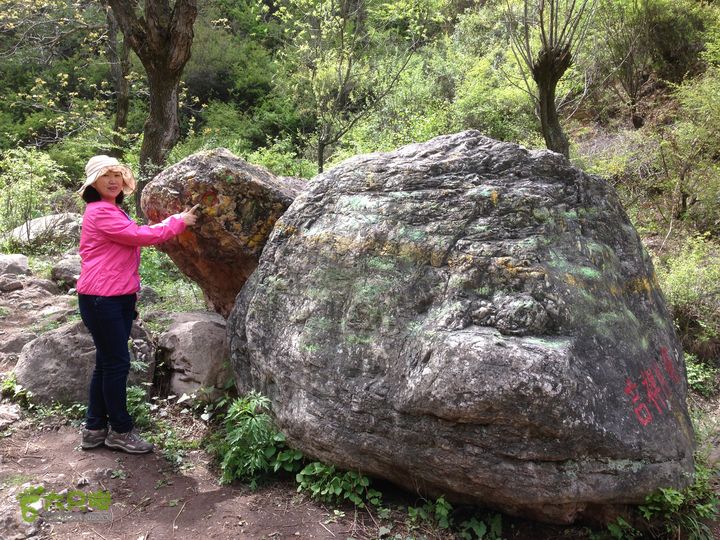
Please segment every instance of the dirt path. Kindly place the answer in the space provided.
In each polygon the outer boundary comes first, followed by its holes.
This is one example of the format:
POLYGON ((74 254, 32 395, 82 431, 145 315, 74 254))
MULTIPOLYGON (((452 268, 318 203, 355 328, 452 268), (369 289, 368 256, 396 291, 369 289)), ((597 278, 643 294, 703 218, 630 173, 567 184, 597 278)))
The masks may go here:
MULTIPOLYGON (((388 506, 393 508, 391 516, 383 520, 368 512, 350 506, 328 507, 297 493, 292 479, 277 480, 254 491, 243 485, 221 486, 205 450, 193 450, 186 455, 180 468, 173 468, 161 454, 130 455, 102 447, 87 451, 79 449, 79 430, 62 419, 52 419, 39 424, 24 413, 24 417, 0 435, 0 539, 5 540, 99 540, 196 540, 215 539, 272 540, 295 539, 354 540, 452 540, 461 536, 423 524, 412 526, 407 521, 406 505, 419 504, 407 494, 386 492, 388 506), (64 522, 57 521, 57 513, 36 521, 34 527, 20 519, 21 505, 17 498, 20 492, 32 485, 42 485, 47 493, 58 494, 66 501, 68 491, 79 490, 88 496, 105 491, 110 493, 109 510, 85 513, 74 512, 74 519, 64 522)), ((583 527, 559 527, 503 518, 503 538, 513 540, 588 539, 588 531, 583 527)))
POLYGON ((207 456, 202 450, 190 451, 179 471, 173 472, 168 461, 156 453, 134 456, 102 447, 88 451, 80 450, 78 429, 70 426, 46 425, 43 430, 26 420, 11 428, 13 434, 0 440, 0 500, 15 501, 11 506, 19 517, 20 505, 15 496, 30 484, 44 486, 47 492, 62 494, 77 489, 86 494, 109 491, 111 499, 109 510, 80 521, 55 522, 52 516, 39 528, 39 538, 66 540, 82 538, 104 538, 108 540, 195 540, 209 538, 283 539, 310 538, 368 538, 368 534, 349 518, 338 518, 333 511, 296 493, 291 482, 276 482, 254 492, 244 487, 220 486, 209 468, 207 456))

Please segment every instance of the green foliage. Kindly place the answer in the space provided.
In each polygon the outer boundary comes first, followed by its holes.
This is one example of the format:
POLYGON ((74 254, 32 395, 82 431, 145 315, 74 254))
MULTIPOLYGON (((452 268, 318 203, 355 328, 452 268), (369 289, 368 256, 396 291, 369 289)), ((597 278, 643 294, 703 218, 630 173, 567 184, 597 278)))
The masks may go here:
POLYGON ((142 250, 141 255, 140 273, 145 283, 153 287, 160 287, 166 283, 175 281, 183 277, 176 265, 167 254, 153 247, 147 247, 142 250))
POLYGON ((257 485, 258 478, 271 471, 276 472, 280 470, 292 472, 298 469, 303 453, 287 448, 284 435, 276 431, 268 411, 270 403, 267 398, 253 391, 241 398, 237 398, 230 406, 224 420, 224 437, 216 451, 221 457, 222 483, 229 483, 236 479, 249 482, 253 490, 257 485))
POLYGON ((247 117, 236 104, 217 101, 210 101, 202 110, 201 116, 202 136, 213 136, 219 140, 233 140, 247 138, 248 131, 252 130, 251 118, 247 117))
POLYGON ((87 411, 87 404, 83 403, 73 403, 71 404, 55 402, 48 405, 43 405, 39 404, 32 407, 32 411, 36 419, 51 418, 63 418, 72 421, 73 424, 80 425, 81 421, 85 419, 87 411))
POLYGON ((657 276, 662 289, 671 305, 681 336, 686 343, 695 342, 699 344, 718 340, 718 329, 720 329, 720 290, 717 285, 720 281, 720 246, 705 236, 697 236, 690 239, 678 253, 666 259, 665 263, 657 266, 657 276))
POLYGON ((271 71, 268 66, 269 59, 266 51, 243 36, 236 36, 226 28, 221 20, 208 20, 207 11, 202 11, 194 26, 194 34, 191 57, 184 70, 183 77, 191 101, 204 104, 212 100, 229 101, 232 97, 233 89, 237 84, 242 103, 251 103, 269 91, 271 71))
POLYGON ((128 412, 134 421, 134 425, 140 428, 148 428, 151 424, 150 405, 147 399, 147 393, 146 389, 140 386, 129 386, 127 389, 127 404, 128 412))
POLYGON ((61 210, 63 205, 61 185, 67 181, 67 176, 47 154, 36 150, 16 149, 5 152, 0 159, 0 231, 7 231, 22 224, 31 219, 61 210))
POLYGON ((327 151, 342 140, 348 132, 362 118, 367 117, 393 89, 412 55, 416 43, 426 35, 427 25, 432 23, 437 12, 432 7, 438 3, 433 0, 386 2, 382 0, 371 0, 363 4, 363 9, 353 8, 350 3, 312 0, 285 0, 277 13, 287 33, 287 44, 280 52, 281 65, 284 69, 278 81, 283 90, 291 95, 301 115, 309 118, 312 123, 305 131, 308 144, 314 148, 319 171, 323 169, 327 151))
POLYGON ((178 437, 178 433, 171 423, 162 419, 156 419, 154 423, 152 432, 147 436, 147 440, 155 445, 159 448, 162 455, 172 466, 176 468, 181 466, 188 450, 193 450, 200 447, 200 439, 188 440, 178 437))
POLYGON ((652 54, 655 67, 660 77, 675 83, 682 81, 687 74, 697 73, 700 68, 700 53, 703 48, 703 32, 707 15, 701 5, 695 2, 668 0, 643 1, 648 30, 649 43, 652 48, 652 54))
POLYGON ((449 132, 453 121, 451 108, 446 94, 454 92, 455 78, 451 71, 452 62, 445 58, 439 57, 434 60, 418 53, 410 60, 405 70, 401 73, 396 86, 375 109, 372 114, 359 120, 341 143, 329 161, 334 164, 356 154, 380 151, 389 151, 405 144, 424 141, 441 134, 449 132))
POLYGON ((450 528, 452 519, 451 515, 452 509, 452 505, 441 496, 435 502, 427 501, 422 507, 408 507, 408 514, 410 523, 415 524, 419 522, 435 522, 439 528, 444 529, 450 528))
MULTIPOLYGON (((526 92, 515 86, 509 84, 498 65, 503 60, 488 55, 479 59, 467 70, 466 75, 458 86, 456 98, 452 105, 456 124, 455 129, 477 129, 487 136, 501 140, 524 143, 539 143, 541 138, 531 102, 526 92)), ((512 67, 505 65, 503 69, 508 70, 512 67)))
POLYGON ((717 391, 717 383, 718 369, 707 364, 699 361, 695 355, 685 353, 685 360, 688 385, 692 390, 705 397, 710 397, 717 391))
POLYGON ((16 403, 33 414, 34 419, 41 419, 51 417, 62 417, 77 421, 81 420, 85 417, 87 409, 86 404, 80 403, 74 403, 70 404, 55 402, 48 404, 39 404, 32 402, 33 394, 17 382, 15 372, 10 372, 3 375, 0 379, 0 397, 16 403))
POLYGON ((0 380, 0 396, 16 403, 27 409, 33 408, 30 402, 33 394, 16 381, 16 376, 14 372, 10 372, 9 374, 4 374, 0 380))
POLYGON ((145 247, 141 252, 140 273, 143 285, 150 286, 158 293, 162 300, 157 307, 169 312, 186 311, 197 309, 205 309, 205 303, 199 287, 182 274, 168 255, 153 247, 145 247))
POLYGON ((351 471, 342 472, 336 470, 334 466, 324 464, 320 462, 312 462, 295 475, 298 486, 298 492, 305 491, 309 493, 313 499, 329 503, 335 503, 345 500, 352 502, 356 506, 363 508, 368 503, 376 507, 380 506, 382 499, 382 493, 370 487, 370 480, 359 472, 351 471))
POLYGON ((442 496, 433 501, 425 501, 423 505, 418 507, 408 507, 408 520, 411 530, 424 524, 442 530, 451 530, 456 533, 459 538, 466 540, 482 539, 487 540, 500 540, 502 536, 502 518, 501 514, 495 514, 485 519, 479 519, 474 515, 458 523, 452 505, 442 496))
POLYGON ((712 484, 716 471, 708 468, 701 463, 696 463, 694 483, 683 491, 679 491, 671 488, 662 488, 657 492, 647 497, 644 505, 639 506, 640 511, 645 519, 649 522, 651 531, 663 530, 671 537, 679 537, 683 534, 690 538, 698 540, 714 540, 713 532, 706 522, 717 519, 720 500, 714 490, 712 484))
POLYGON ((310 178, 317 173, 317 168, 316 164, 306 159, 299 157, 291 141, 287 139, 276 139, 270 146, 260 148, 248 154, 246 158, 248 162, 264 166, 277 175, 301 177, 302 178, 310 178))

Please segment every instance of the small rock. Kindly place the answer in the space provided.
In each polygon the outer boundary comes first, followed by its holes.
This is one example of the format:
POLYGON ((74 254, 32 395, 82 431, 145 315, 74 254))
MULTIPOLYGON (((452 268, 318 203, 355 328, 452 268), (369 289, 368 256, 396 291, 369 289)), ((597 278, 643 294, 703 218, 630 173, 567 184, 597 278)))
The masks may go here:
POLYGON ((28 263, 28 259, 25 255, 19 254, 8 254, 10 255, 0 254, 0 275, 30 275, 31 273, 28 263))

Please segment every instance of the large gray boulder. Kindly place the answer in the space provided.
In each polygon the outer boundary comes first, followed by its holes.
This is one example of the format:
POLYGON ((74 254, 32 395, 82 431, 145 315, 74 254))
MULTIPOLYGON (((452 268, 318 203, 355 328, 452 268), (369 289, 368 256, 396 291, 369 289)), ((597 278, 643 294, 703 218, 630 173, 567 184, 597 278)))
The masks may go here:
POLYGON ((658 487, 683 488, 692 479, 694 436, 685 401, 687 388, 682 352, 648 255, 609 183, 578 170, 558 154, 498 142, 469 131, 383 153, 358 156, 315 178, 277 223, 253 275, 241 291, 228 323, 231 358, 240 392, 255 388, 269 396, 279 425, 293 446, 320 460, 388 479, 410 490, 488 506, 541 520, 565 522, 617 505, 640 502, 658 487))
POLYGON ((75 242, 79 241, 82 222, 82 215, 72 212, 66 212, 39 217, 31 220, 15 228, 9 232, 9 237, 18 242, 27 244, 30 243, 56 241, 63 242, 75 242))
MULTIPOLYGON (((23 347, 15 369, 16 381, 33 393, 33 401, 48 404, 55 402, 70 404, 80 402, 87 402, 90 382, 95 363, 95 349, 91 336, 82 322, 75 321, 47 332, 23 347)), ((139 325, 133 324, 129 346, 132 360, 138 360, 140 369, 130 371, 129 384, 152 383, 155 363, 155 348, 148 333, 139 325)))

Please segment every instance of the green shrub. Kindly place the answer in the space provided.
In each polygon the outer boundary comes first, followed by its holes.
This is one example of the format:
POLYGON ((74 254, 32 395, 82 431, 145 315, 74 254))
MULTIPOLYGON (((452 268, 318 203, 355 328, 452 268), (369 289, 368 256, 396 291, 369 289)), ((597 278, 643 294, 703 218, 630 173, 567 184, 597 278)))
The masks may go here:
POLYGON ((135 426, 142 428, 146 428, 151 425, 150 406, 149 402, 147 400, 147 392, 142 386, 129 386, 127 389, 127 404, 128 412, 133 419, 135 426))
POLYGON ((143 285, 152 287, 158 293, 162 300, 157 307, 170 312, 187 311, 207 308, 201 291, 198 285, 187 278, 177 267, 167 254, 153 247, 145 247, 141 253, 140 275, 143 285))
POLYGON ((6 151, 0 159, 0 231, 7 231, 31 219, 60 210, 56 205, 62 200, 63 190, 57 189, 68 181, 67 176, 53 160, 44 153, 36 150, 20 149, 6 151))
POLYGON ((411 524, 415 524, 420 521, 427 522, 435 522, 439 528, 444 529, 450 528, 452 521, 452 505, 441 496, 435 502, 427 501, 423 506, 417 507, 408 507, 408 516, 411 524))
MULTIPOLYGON (((614 522, 607 525, 607 529, 611 537, 612 538, 618 540, 628 540, 642 537, 643 533, 630 524, 622 517, 618 517, 614 522)), ((592 538, 596 538, 593 535, 592 538)))
POLYGON ((697 236, 690 239, 680 251, 666 260, 664 264, 657 264, 657 274, 659 282, 671 306, 685 349, 704 359, 713 359, 720 345, 720 287, 720 246, 706 236, 697 236))
POLYGON ((408 521, 411 529, 417 528, 421 525, 426 525, 443 530, 451 530, 456 533, 458 538, 465 540, 498 540, 502 538, 502 516, 498 514, 488 515, 482 519, 475 515, 470 516, 469 518, 459 522, 458 513, 442 495, 434 501, 428 500, 422 506, 414 507, 408 507, 408 521))
POLYGON ((359 507, 364 508, 368 502, 375 507, 380 506, 382 499, 382 494, 377 490, 370 488, 370 480, 359 472, 349 471, 344 472, 336 471, 335 467, 318 462, 314 462, 309 464, 296 475, 296 480, 298 484, 298 492, 304 491, 309 492, 312 498, 323 502, 334 503, 347 500, 359 507))
POLYGON ((317 165, 309 160, 299 157, 295 148, 290 140, 286 138, 284 139, 277 139, 269 146, 258 149, 248 154, 246 158, 248 162, 264 166, 276 175, 292 176, 304 178, 309 178, 317 173, 317 165))
POLYGON ((231 404, 225 417, 223 439, 216 449, 221 458, 222 483, 229 483, 235 479, 249 482, 253 490, 261 476, 271 471, 276 472, 280 470, 291 472, 297 470, 302 459, 302 453, 287 447, 284 435, 276 430, 268 412, 270 403, 269 399, 256 392, 252 392, 242 398, 238 398, 231 404))
POLYGON ((717 381, 718 369, 708 365, 699 361, 695 355, 685 354, 685 360, 688 384, 692 390, 706 397, 712 396, 715 392, 717 388, 717 381))
POLYGON ((9 372, 11 373, 3 375, 0 381, 0 397, 9 399, 25 408, 31 409, 32 407, 30 400, 33 394, 16 381, 16 376, 14 372, 9 372))
POLYGON ((537 121, 534 114, 532 103, 525 91, 509 83, 507 79, 497 67, 498 60, 489 55, 475 61, 459 84, 456 97, 452 104, 454 119, 454 130, 475 129, 492 138, 532 145, 542 144, 537 121))
POLYGON ((697 540, 711 540, 715 538, 713 532, 706 522, 717 519, 720 500, 712 487, 716 472, 696 460, 695 477, 694 483, 683 491, 679 491, 671 488, 662 488, 657 492, 647 497, 644 505, 638 507, 643 516, 649 523, 650 532, 664 532, 671 538, 687 537, 697 540))

